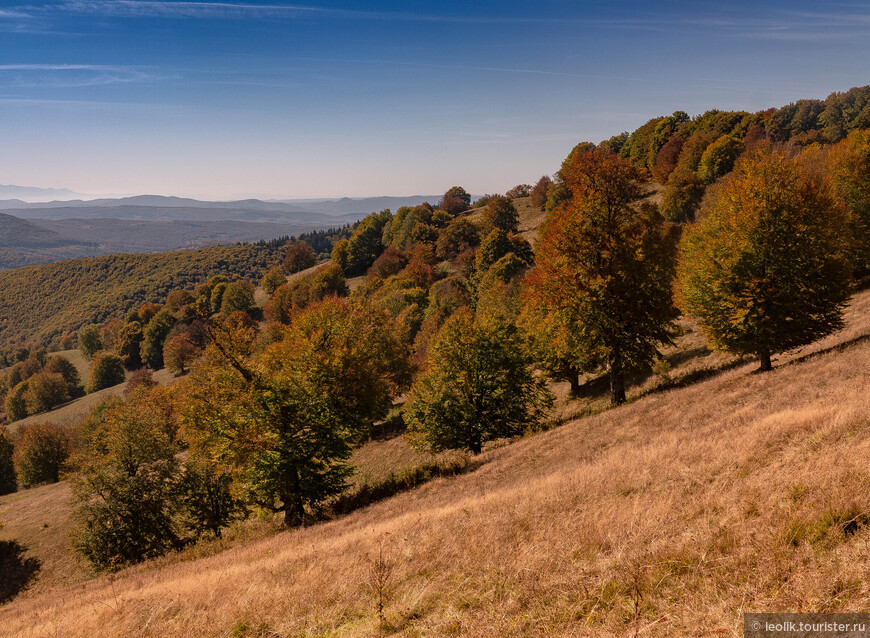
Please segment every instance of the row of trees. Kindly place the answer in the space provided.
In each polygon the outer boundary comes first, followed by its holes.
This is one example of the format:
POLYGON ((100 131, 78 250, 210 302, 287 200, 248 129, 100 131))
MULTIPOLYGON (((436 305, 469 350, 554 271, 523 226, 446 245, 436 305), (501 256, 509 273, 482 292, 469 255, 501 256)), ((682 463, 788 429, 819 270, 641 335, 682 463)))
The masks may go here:
POLYGON ((737 161, 735 172, 716 186, 706 201, 701 222, 688 228, 677 248, 678 229, 667 226, 654 206, 646 203, 645 174, 628 161, 603 148, 577 148, 561 171, 572 198, 548 216, 526 294, 529 324, 544 326, 538 346, 545 352, 542 362, 555 372, 573 376, 579 371, 608 370, 613 404, 625 401, 624 371, 649 366, 658 355, 658 346, 669 342, 670 329, 678 311, 697 320, 715 347, 732 352, 759 356, 762 371, 771 369, 771 354, 807 344, 842 327, 842 313, 851 293, 851 262, 862 231, 850 236, 848 230, 862 228, 860 210, 837 198, 832 177, 805 163, 807 159, 767 145, 758 145, 737 161), (676 289, 676 305, 670 290, 676 289))
POLYGON ((80 394, 81 390, 78 371, 70 361, 59 355, 49 357, 45 349, 32 350, 27 358, 11 367, 8 371, 0 375, 0 397, 8 420, 13 421, 48 410, 80 394))

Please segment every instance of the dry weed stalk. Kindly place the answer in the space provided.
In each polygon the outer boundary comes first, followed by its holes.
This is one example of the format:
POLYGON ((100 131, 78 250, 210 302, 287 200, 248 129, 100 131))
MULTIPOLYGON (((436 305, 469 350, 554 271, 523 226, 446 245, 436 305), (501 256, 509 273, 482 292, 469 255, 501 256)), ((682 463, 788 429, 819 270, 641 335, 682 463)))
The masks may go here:
POLYGON ((379 543, 378 553, 376 557, 370 560, 368 575, 368 583, 374 596, 379 624, 379 627, 382 631, 386 626, 385 608, 388 602, 390 591, 391 580, 394 568, 394 563, 389 557, 384 555, 384 539, 382 538, 379 543))

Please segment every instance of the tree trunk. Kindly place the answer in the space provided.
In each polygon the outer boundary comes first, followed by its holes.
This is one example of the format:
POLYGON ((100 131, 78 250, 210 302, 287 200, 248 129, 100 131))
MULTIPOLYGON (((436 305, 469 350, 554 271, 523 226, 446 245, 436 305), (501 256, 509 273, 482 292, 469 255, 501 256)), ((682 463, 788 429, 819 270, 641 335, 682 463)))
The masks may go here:
POLYGON ((471 437, 469 444, 469 449, 472 453, 476 455, 482 452, 482 444, 481 437, 479 432, 475 432, 471 437))
POLYGON ((290 472, 289 481, 290 490, 284 494, 280 495, 284 511, 284 523, 285 527, 292 527, 303 524, 305 515, 304 505, 301 496, 301 486, 298 472, 295 468, 290 472))
POLYGON ((612 406, 618 406, 626 401, 624 375, 620 358, 617 356, 612 356, 610 364, 610 374, 611 402, 612 406))
POLYGON ((579 374, 575 371, 571 370, 568 375, 568 380, 570 384, 570 393, 572 397, 577 397, 580 393, 580 389, 579 374))
POLYGON ((763 372, 772 370, 771 354, 768 352, 759 354, 760 364, 759 371, 763 372))

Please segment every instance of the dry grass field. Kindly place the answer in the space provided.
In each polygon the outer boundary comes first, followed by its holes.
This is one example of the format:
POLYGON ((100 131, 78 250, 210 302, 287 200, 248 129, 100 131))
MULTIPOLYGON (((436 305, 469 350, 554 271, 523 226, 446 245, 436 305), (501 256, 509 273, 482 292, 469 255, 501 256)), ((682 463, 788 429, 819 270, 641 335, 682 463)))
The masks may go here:
MULTIPOLYGON (((756 364, 709 353, 696 332, 686 332, 673 352, 670 378, 641 379, 632 389, 629 403, 484 452, 461 475, 440 479, 330 522, 228 544, 226 550, 194 560, 188 555, 149 563, 108 576, 30 591, 0 608, 0 626, 8 636, 559 636, 741 636, 743 611, 865 611, 870 604, 870 348, 870 293, 864 292, 851 305, 847 330, 801 351, 776 358, 774 372, 755 374, 756 364), (380 591, 386 603, 382 620, 375 610, 380 591)), ((375 442, 370 457, 413 464, 399 443, 375 442)), ((0 511, 16 506, 4 499, 0 511)))

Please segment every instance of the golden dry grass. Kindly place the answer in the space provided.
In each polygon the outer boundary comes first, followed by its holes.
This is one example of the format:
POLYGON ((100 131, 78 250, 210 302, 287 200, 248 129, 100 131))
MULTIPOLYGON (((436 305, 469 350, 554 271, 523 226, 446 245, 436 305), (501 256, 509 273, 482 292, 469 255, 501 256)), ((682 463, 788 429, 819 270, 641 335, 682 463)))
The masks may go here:
POLYGON ((25 545, 27 549, 26 556, 40 561, 40 569, 27 591, 19 595, 23 597, 40 595, 56 587, 62 587, 83 581, 88 575, 85 566, 79 563, 71 553, 67 532, 69 527, 70 503, 70 487, 65 481, 57 484, 40 486, 0 497, 0 520, 5 524, 0 531, 0 540, 15 540, 25 545))
MULTIPOLYGON (((0 625, 9 636, 371 636, 379 633, 406 636, 551 636, 668 635, 680 636, 741 635, 743 611, 863 611, 870 603, 870 472, 870 340, 870 295, 863 293, 850 310, 847 330, 801 352, 780 357, 773 373, 755 374, 756 362, 734 365, 700 383, 660 393, 637 388, 632 403, 484 453, 473 471, 433 482, 335 521, 242 544, 197 561, 161 561, 39 595, 22 596, 0 609, 0 625), (390 566, 384 627, 377 626, 371 560, 381 549, 390 566)), ((711 356, 716 367, 727 360, 697 352, 692 365, 711 356)))

